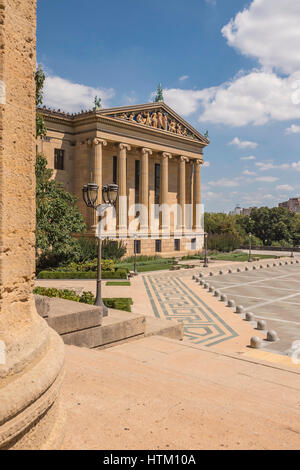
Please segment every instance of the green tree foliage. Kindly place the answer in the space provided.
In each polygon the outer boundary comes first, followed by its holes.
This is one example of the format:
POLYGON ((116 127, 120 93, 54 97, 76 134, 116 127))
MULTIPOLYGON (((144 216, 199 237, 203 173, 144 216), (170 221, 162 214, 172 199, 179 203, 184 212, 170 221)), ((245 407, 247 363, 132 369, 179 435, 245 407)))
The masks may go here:
POLYGON ((292 244, 293 242, 296 225, 297 215, 282 207, 269 208, 267 207, 252 209, 251 216, 250 226, 254 235, 261 239, 264 245, 268 246, 273 244, 275 242, 285 241, 287 245, 292 244))
POLYGON ((76 242, 72 237, 72 233, 79 233, 84 231, 85 225, 83 218, 75 204, 77 199, 66 191, 61 184, 52 179, 53 170, 47 168, 47 159, 41 155, 37 155, 36 165, 35 169, 36 175, 36 216, 37 220, 36 227, 36 251, 39 267, 55 265, 62 262, 71 260, 78 249, 76 242))
POLYGON ((157 93, 156 96, 154 100, 154 102, 159 102, 164 101, 163 92, 162 84, 160 82, 157 89, 157 93))
MULTIPOLYGON (((45 79, 45 75, 41 66, 39 65, 35 73, 36 91, 36 106, 39 107, 42 105, 43 101, 43 90, 45 79)), ((38 137, 45 136, 46 134, 46 129, 43 117, 40 113, 37 112, 36 117, 36 136, 38 137)))

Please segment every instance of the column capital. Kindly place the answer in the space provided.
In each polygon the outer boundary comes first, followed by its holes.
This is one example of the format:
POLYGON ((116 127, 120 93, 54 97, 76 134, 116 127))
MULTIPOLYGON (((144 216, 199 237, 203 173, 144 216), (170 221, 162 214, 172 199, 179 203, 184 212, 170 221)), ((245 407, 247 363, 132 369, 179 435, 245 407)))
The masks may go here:
POLYGON ((189 162, 189 158, 185 156, 181 155, 180 157, 179 155, 179 160, 180 162, 184 162, 188 163, 189 162))
POLYGON ((161 155, 162 159, 170 159, 172 158, 172 154, 170 153, 164 152, 163 151, 161 155))
POLYGON ((204 163, 202 159, 198 159, 194 160, 194 162, 197 166, 200 165, 200 166, 204 164, 202 163, 204 163))
POLYGON ((129 144, 123 143, 119 143, 119 145, 118 145, 120 150, 124 150, 124 149, 129 151, 131 150, 131 146, 129 144))
POLYGON ((98 138, 94 138, 92 142, 94 146, 102 144, 103 146, 107 146, 107 141, 103 139, 98 138))
POLYGON ((141 151, 143 155, 148 154, 148 155, 152 155, 153 153, 151 149, 147 148, 142 148, 141 151))

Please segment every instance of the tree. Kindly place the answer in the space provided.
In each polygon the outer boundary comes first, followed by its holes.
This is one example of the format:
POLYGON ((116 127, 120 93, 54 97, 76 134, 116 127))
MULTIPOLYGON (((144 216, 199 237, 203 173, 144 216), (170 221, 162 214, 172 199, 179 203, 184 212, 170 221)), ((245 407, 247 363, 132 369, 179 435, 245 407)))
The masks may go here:
MULTIPOLYGON (((36 106, 39 107, 42 105, 43 101, 43 90, 45 79, 45 75, 41 66, 39 65, 35 73, 36 91, 36 106)), ((36 136, 38 137, 45 136, 47 132, 46 133, 46 129, 43 117, 40 113, 36 112, 36 136)))
POLYGON ((157 93, 156 96, 154 100, 154 102, 162 102, 164 101, 163 92, 162 84, 160 82, 157 89, 157 93))
POLYGON ((36 217, 37 221, 36 228, 36 252, 39 266, 46 266, 54 265, 74 259, 74 251, 79 248, 72 236, 73 233, 80 233, 84 231, 85 227, 84 219, 75 205, 77 198, 66 191, 61 184, 52 179, 53 170, 47 168, 47 159, 41 155, 37 155, 36 165, 35 169, 36 175, 36 217))
POLYGON ((291 212, 287 209, 282 207, 276 207, 272 208, 264 207, 253 209, 251 213, 252 229, 254 235, 261 239, 264 245, 269 246, 276 242, 284 242, 287 244, 291 244, 293 237, 293 233, 295 225, 295 220, 296 214, 291 212))

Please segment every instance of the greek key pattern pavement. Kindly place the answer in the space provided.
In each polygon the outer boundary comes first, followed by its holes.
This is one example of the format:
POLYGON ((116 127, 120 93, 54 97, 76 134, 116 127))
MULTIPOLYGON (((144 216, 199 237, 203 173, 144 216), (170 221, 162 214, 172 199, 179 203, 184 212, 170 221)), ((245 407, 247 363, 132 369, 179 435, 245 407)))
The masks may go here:
POLYGON ((185 339, 188 339, 195 344, 199 344, 207 346, 212 346, 238 336, 236 332, 194 292, 186 285, 182 276, 176 276, 172 275, 159 275, 143 276, 143 281, 152 306, 153 311, 156 317, 162 319, 174 319, 178 321, 184 322, 185 339))

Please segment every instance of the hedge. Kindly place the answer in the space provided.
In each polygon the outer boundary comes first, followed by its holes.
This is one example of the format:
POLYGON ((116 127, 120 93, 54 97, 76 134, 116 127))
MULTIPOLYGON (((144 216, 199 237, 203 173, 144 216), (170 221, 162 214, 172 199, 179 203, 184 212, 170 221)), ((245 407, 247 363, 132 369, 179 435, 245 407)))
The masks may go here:
MULTIPOLYGON (((36 287, 33 292, 35 294, 43 295, 43 296, 60 298, 93 305, 95 300, 94 295, 90 292, 84 292, 80 295, 74 291, 66 289, 62 290, 52 288, 36 287)), ((131 312, 131 306, 133 302, 131 298, 103 298, 103 303, 109 308, 121 310, 131 312)))
MULTIPOLYGON (((84 272, 72 272, 50 271, 41 271, 37 276, 38 279, 97 279, 97 272, 92 271, 84 272)), ((127 279, 127 273, 126 269, 118 269, 114 272, 105 271, 101 273, 102 279, 127 279)))

